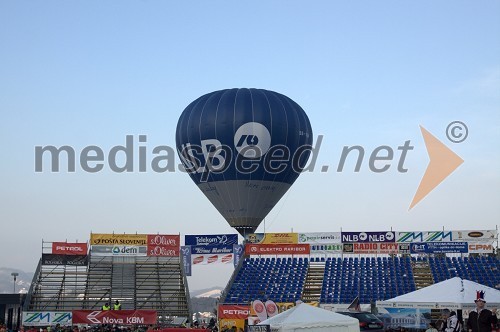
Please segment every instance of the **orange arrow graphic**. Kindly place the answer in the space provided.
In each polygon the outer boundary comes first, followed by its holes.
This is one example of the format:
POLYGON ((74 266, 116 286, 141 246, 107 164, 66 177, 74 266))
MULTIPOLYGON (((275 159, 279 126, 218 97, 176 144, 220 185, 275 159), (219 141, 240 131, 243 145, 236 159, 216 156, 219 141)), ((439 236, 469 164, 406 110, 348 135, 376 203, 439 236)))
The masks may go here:
POLYGON ((421 132, 425 142, 426 147, 430 160, 426 170, 421 180, 418 188, 410 205, 409 210, 410 210, 424 198, 447 177, 465 161, 457 155, 439 140, 424 128, 420 125, 421 132))

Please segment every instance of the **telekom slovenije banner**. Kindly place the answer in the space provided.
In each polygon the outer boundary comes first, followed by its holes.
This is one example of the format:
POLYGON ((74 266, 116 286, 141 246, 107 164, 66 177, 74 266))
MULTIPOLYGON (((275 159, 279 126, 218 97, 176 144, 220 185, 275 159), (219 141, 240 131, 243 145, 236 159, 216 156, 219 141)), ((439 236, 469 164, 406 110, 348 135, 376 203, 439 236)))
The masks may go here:
POLYGON ((72 320, 73 324, 119 324, 130 325, 157 324, 157 314, 156 310, 110 310, 104 311, 82 310, 74 310, 72 313, 72 320))
POLYGON ((249 255, 281 255, 304 254, 310 254, 310 244, 245 244, 245 253, 249 255))

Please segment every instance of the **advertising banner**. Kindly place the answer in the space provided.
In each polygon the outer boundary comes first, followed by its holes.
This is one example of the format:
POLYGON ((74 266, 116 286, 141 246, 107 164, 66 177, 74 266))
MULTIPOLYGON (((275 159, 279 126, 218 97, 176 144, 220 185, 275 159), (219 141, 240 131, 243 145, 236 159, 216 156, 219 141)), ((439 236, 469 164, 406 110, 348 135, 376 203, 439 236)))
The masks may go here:
POLYGON ((250 314, 250 306, 246 305, 236 305, 224 304, 220 304, 218 307, 218 317, 219 319, 223 318, 232 319, 247 319, 250 314))
POLYGON ((72 312, 73 318, 73 324, 106 324, 129 325, 143 325, 156 324, 157 320, 157 314, 156 310, 110 310, 104 311, 82 310, 75 310, 72 312))
POLYGON ((494 248, 493 244, 488 243, 484 242, 480 242, 478 243, 474 242, 474 243, 469 242, 468 245, 468 252, 471 253, 484 253, 482 254, 492 253, 494 252, 494 248))
POLYGON ((144 234, 105 234, 91 233, 90 239, 90 243, 92 246, 97 245, 103 245, 112 246, 116 245, 133 246, 147 246, 148 236, 144 234))
POLYGON ((91 251, 93 256, 147 256, 147 252, 148 246, 130 246, 122 245, 108 246, 100 245, 98 246, 92 246, 91 251))
POLYGON ((233 260, 235 268, 238 265, 240 260, 243 255, 244 249, 243 245, 235 244, 236 245, 233 245, 234 260, 233 260))
POLYGON ((412 254, 419 254, 426 253, 424 254, 443 253, 468 253, 468 242, 425 242, 423 243, 411 243, 410 248, 412 254))
POLYGON ((247 243, 256 244, 298 244, 298 233, 254 233, 252 234, 247 234, 245 238, 247 243))
POLYGON ((321 244, 337 244, 342 243, 341 238, 341 232, 322 232, 320 233, 298 233, 298 243, 321 244))
POLYGON ((88 256, 74 255, 66 255, 46 254, 42 254, 42 265, 59 265, 82 266, 86 266, 88 263, 88 256))
POLYGON ((396 238, 395 236, 395 232, 389 231, 385 232, 341 232, 341 239, 342 243, 353 243, 386 242, 395 242, 396 238))
POLYGON ((271 332, 271 330, 270 325, 250 325, 247 327, 247 331, 250 332, 271 332))
POLYGON ((218 235, 185 235, 185 245, 197 246, 199 245, 203 246, 212 245, 231 245, 238 244, 238 234, 220 234, 218 235))
POLYGON ((147 235, 147 256, 164 257, 178 257, 180 248, 180 235, 161 235, 147 235))
POLYGON ((182 258, 184 270, 186 276, 191 276, 192 274, 191 255, 191 251, 190 246, 182 246, 181 249, 182 258))
POLYGON ((356 254, 397 254, 399 251, 399 247, 398 243, 353 243, 353 253, 356 254))
POLYGON ((343 251, 343 244, 330 244, 314 245, 312 244, 310 245, 311 249, 310 249, 312 254, 319 254, 342 253, 343 251))
POLYGON ((305 254, 310 254, 310 244, 251 244, 246 244, 245 247, 245 253, 249 255, 282 255, 305 254))
POLYGON ((57 242, 53 242, 52 245, 52 254, 69 255, 83 255, 83 256, 87 255, 88 250, 88 246, 87 243, 77 243, 57 242))
POLYGON ((485 242, 493 244, 497 239, 498 235, 496 230, 465 230, 461 231, 452 231, 453 237, 453 241, 481 242, 485 242))
POLYGON ((233 246, 232 244, 230 245, 221 245, 199 246, 190 246, 192 255, 207 254, 205 255, 212 254, 232 254, 233 252, 233 246))
POLYGON ((233 254, 206 254, 196 255, 192 254, 191 256, 192 260, 192 265, 205 265, 210 264, 221 263, 225 264, 233 262, 233 254))
POLYGON ((22 319, 22 326, 54 326, 58 324, 62 326, 68 326, 72 325, 72 312, 51 312, 31 311, 23 312, 22 319))
POLYGON ((405 242, 409 243, 418 242, 436 242, 449 241, 453 241, 453 236, 452 231, 419 231, 417 232, 396 232, 396 242, 405 242))
MULTIPOLYGON (((230 328, 235 327, 238 329, 235 331, 244 331, 245 325, 245 320, 243 319, 220 319, 219 322, 219 331, 222 331, 232 329, 230 328)), ((232 331, 234 330, 229 330, 232 331)))

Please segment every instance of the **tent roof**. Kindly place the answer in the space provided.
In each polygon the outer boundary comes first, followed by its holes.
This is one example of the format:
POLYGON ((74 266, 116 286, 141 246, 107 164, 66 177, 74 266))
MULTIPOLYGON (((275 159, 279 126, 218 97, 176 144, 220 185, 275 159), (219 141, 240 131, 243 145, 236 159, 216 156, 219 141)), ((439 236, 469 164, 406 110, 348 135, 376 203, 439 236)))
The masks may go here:
POLYGON ((339 314, 303 303, 302 303, 294 307, 260 323, 259 325, 269 325, 272 327, 293 327, 297 328, 304 327, 323 327, 346 326, 353 326, 359 328, 359 322, 357 319, 347 316, 339 314))
POLYGON ((376 303, 383 306, 397 303, 400 305, 392 305, 399 307, 410 307, 411 303, 415 307, 423 307, 427 304, 432 307, 441 308, 447 307, 459 309, 463 307, 475 307, 474 301, 476 298, 476 291, 481 290, 485 291, 485 299, 488 305, 496 305, 500 304, 500 291, 475 282, 457 277, 452 278, 418 290, 384 301, 376 303))

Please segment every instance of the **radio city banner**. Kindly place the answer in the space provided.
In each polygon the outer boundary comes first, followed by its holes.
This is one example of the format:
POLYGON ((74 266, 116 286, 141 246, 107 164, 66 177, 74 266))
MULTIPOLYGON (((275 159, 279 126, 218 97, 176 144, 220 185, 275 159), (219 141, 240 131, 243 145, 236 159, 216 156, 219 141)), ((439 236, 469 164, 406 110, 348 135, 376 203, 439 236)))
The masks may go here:
POLYGON ((59 312, 37 311, 25 311, 22 315, 22 325, 25 326, 56 326, 54 325, 68 326, 72 325, 72 312, 59 312))
POLYGON ((248 255, 283 255, 306 254, 310 254, 310 244, 245 244, 245 253, 248 255))
POLYGON ((90 243, 92 246, 97 245, 103 245, 112 246, 116 245, 139 246, 147 246, 148 236, 144 234, 107 234, 91 233, 90 239, 90 243))
POLYGON ((73 324, 109 324, 132 325, 143 325, 156 324, 157 320, 157 314, 156 310, 108 310, 104 311, 82 310, 72 310, 73 320, 72 318, 73 324))
POLYGON ((229 245, 238 244, 238 234, 219 234, 217 235, 185 235, 185 245, 196 246, 201 245, 199 246, 216 245, 229 245))
POLYGON ((52 245, 52 254, 67 255, 83 255, 83 256, 87 255, 88 250, 88 246, 87 243, 79 243, 57 242, 53 242, 52 245))
POLYGON ((247 234, 245 237, 246 243, 257 244, 298 244, 298 233, 254 233, 252 234, 247 234))
POLYGON ((410 246, 410 250, 412 254, 421 254, 426 253, 424 254, 443 253, 468 253, 468 242, 425 242, 423 243, 412 243, 410 246))
POLYGON ((88 263, 88 256, 76 255, 69 255, 65 254, 61 255, 57 254, 42 254, 42 265, 57 265, 80 266, 86 266, 88 263))
POLYGON ((342 243, 364 243, 385 242, 395 242, 396 238, 395 236, 395 232, 389 231, 385 232, 341 232, 341 239, 342 243))
POLYGON ((207 246, 190 246, 191 250, 191 261, 193 265, 200 265, 220 263, 228 263, 233 262, 233 245, 211 245, 207 246))
POLYGON ((342 243, 341 238, 341 232, 318 232, 316 233, 298 233, 298 243, 321 244, 335 244, 342 243))
MULTIPOLYGON (((398 243, 352 243, 352 253, 355 254, 397 254, 399 251, 399 247, 398 243)), ((343 245, 346 246, 346 244, 343 245)))

